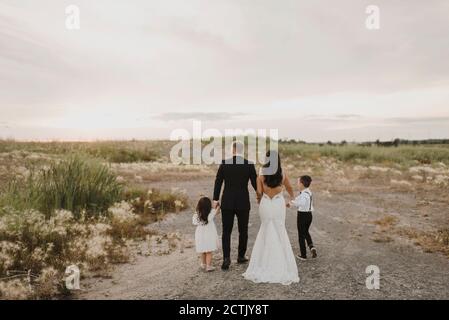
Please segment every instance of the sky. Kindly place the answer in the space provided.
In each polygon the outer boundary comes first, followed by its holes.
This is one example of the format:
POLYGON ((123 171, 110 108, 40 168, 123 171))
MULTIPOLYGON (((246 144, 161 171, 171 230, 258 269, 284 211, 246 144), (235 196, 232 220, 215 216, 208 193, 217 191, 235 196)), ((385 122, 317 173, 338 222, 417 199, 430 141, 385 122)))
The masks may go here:
POLYGON ((263 0, 135 0, 131 1, 105 0, 0 0, 0 137, 28 140, 165 139, 176 129, 192 130, 192 121, 201 121, 202 129, 213 128, 223 133, 227 129, 278 129, 280 138, 291 138, 309 141, 362 141, 371 140, 449 138, 449 2, 445 0, 341 0, 337 1, 263 0), (380 30, 366 29, 366 7, 375 4, 380 8, 380 30), (80 30, 66 29, 67 5, 76 5, 80 11, 80 30))

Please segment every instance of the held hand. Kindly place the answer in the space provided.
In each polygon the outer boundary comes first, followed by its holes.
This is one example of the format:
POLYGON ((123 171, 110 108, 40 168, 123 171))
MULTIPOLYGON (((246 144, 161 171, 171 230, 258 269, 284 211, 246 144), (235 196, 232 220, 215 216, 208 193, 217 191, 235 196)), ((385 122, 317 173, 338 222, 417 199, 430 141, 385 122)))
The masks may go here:
POLYGON ((290 208, 291 206, 290 202, 287 202, 286 205, 287 208, 290 208))
POLYGON ((213 208, 216 209, 220 207, 220 205, 218 201, 213 201, 213 208))

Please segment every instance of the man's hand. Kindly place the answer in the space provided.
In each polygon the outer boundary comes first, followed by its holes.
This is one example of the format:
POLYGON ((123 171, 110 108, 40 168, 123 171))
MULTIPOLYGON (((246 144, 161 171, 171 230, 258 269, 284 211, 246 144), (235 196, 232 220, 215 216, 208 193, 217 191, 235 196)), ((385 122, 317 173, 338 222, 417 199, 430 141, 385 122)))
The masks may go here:
POLYGON ((220 207, 220 206, 219 202, 214 200, 213 203, 213 208, 216 209, 220 207))

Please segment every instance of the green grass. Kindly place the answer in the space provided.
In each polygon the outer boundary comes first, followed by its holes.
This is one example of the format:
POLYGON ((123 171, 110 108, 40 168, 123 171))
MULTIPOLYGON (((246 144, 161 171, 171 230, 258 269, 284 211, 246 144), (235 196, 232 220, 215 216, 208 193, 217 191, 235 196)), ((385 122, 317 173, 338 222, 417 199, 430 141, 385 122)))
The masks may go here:
POLYGON ((156 141, 109 141, 87 142, 18 142, 11 140, 0 140, 0 153, 7 152, 33 152, 54 155, 66 155, 71 154, 82 155, 82 154, 99 158, 115 163, 144 162, 155 161, 160 157, 161 149, 165 145, 156 141))
POLYGON ((48 216, 52 214, 55 209, 65 209, 71 211, 78 217, 83 210, 89 215, 100 214, 104 212, 114 203, 121 200, 123 186, 116 181, 116 175, 106 166, 97 161, 76 156, 72 156, 59 162, 53 162, 47 169, 32 170, 30 175, 25 181, 15 180, 11 181, 0 198, 0 207, 9 206, 18 209, 36 209, 48 216))
MULTIPOLYGON (((401 145, 398 147, 372 146, 365 146, 353 144, 342 145, 328 145, 308 144, 291 141, 279 143, 280 152, 283 157, 295 156, 299 155, 305 159, 315 160, 321 157, 329 157, 345 162, 373 164, 398 164, 403 166, 418 164, 433 164, 441 162, 449 165, 449 145, 441 144, 442 145, 432 144, 401 145)), ((144 162, 168 158, 170 148, 177 142, 167 141, 109 141, 87 142, 18 142, 11 140, 0 140, 0 152, 34 152, 58 156, 71 154, 92 156, 107 161, 115 163, 144 162)), ((207 144, 206 140, 203 144, 207 144)))
POLYGON ((426 146, 422 145, 414 146, 384 147, 373 146, 369 147, 354 145, 338 146, 302 144, 293 144, 281 143, 279 147, 281 155, 287 157, 300 156, 305 159, 316 160, 322 157, 334 158, 343 162, 385 165, 394 164, 407 166, 419 164, 435 164, 441 162, 449 165, 449 146, 445 145, 437 146, 439 145, 426 146))

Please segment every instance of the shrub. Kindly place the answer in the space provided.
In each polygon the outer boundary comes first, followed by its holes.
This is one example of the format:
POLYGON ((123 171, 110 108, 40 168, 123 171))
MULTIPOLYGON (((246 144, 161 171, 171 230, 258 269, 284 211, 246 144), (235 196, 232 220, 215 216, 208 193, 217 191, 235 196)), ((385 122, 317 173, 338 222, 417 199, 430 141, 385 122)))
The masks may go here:
POLYGON ((118 203, 109 209, 110 219, 111 220, 112 232, 121 238, 135 236, 138 231, 137 227, 139 222, 139 218, 134 212, 134 208, 127 202, 123 201, 120 203, 118 203))
POLYGON ((165 192, 155 189, 151 189, 147 191, 139 188, 135 188, 124 191, 124 199, 132 204, 136 213, 143 214, 163 214, 169 212, 176 212, 188 207, 187 197, 184 193, 174 189, 169 192, 165 192))
POLYGON ((82 211, 86 211, 87 216, 104 213, 113 204, 121 199, 122 191, 122 185, 118 182, 115 174, 106 166, 94 160, 89 160, 75 156, 59 162, 52 163, 49 168, 42 169, 39 171, 31 171, 29 177, 24 181, 15 180, 10 184, 2 198, 0 204, 11 206, 18 209, 35 209, 49 216, 54 210, 63 209, 73 212, 76 218, 79 218, 82 211))
POLYGON ((6 281, 0 282, 0 298, 47 298, 63 291, 63 274, 66 267, 73 264, 79 266, 82 271, 93 271, 106 269, 112 262, 125 262, 129 257, 126 242, 114 230, 115 226, 110 224, 107 218, 76 221, 72 213, 64 210, 56 211, 48 220, 43 214, 32 210, 23 212, 12 210, 0 217, 0 278, 11 278, 6 281), (27 279, 32 285, 32 290, 23 290, 23 279, 12 277, 7 273, 11 270, 19 270, 22 276, 28 278, 31 274, 31 279, 27 279))
POLYGON ((149 162, 156 161, 159 157, 158 153, 146 147, 140 147, 134 146, 130 142, 130 146, 112 143, 99 143, 92 145, 88 145, 80 147, 82 151, 92 156, 104 159, 110 162, 115 163, 122 163, 145 162, 149 162))

